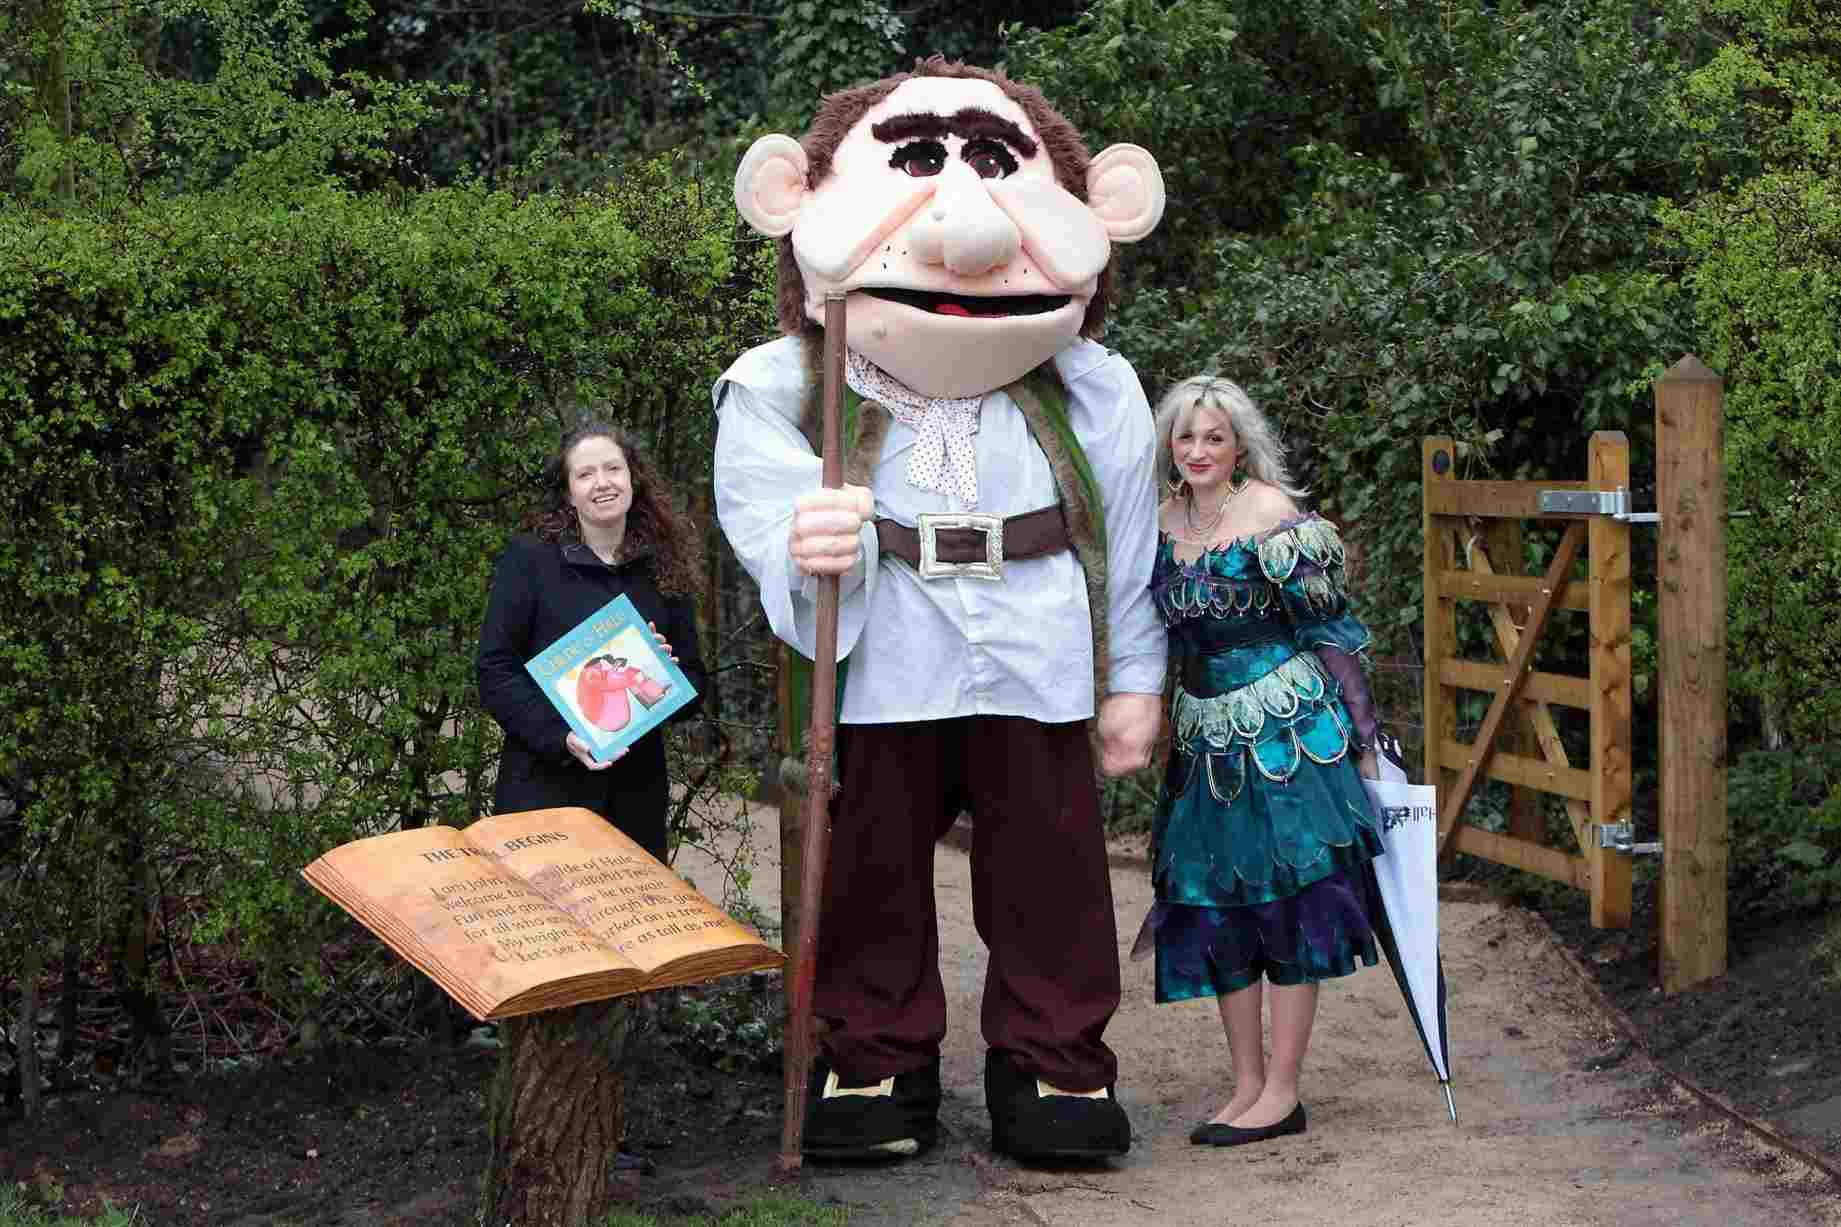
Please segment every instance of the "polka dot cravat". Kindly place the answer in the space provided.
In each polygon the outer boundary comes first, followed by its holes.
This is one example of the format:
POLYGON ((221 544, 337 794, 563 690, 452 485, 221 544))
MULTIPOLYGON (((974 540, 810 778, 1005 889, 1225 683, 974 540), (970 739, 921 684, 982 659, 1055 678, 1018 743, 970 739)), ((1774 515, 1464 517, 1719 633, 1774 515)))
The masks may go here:
POLYGON ((930 398, 914 392, 855 351, 847 349, 845 378, 848 386, 866 399, 883 404, 897 421, 915 432, 917 439, 909 460, 905 478, 912 486, 957 498, 967 509, 977 505, 976 456, 973 442, 982 397, 930 398))

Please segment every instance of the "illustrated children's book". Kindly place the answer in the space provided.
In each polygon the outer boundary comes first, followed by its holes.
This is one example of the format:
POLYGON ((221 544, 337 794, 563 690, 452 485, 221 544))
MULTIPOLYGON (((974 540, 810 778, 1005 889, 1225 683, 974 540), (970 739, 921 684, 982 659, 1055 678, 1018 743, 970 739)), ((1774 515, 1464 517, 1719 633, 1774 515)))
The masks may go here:
POLYGON ((697 693, 624 594, 592 614, 524 665, 528 672, 598 761, 606 761, 690 701, 697 693))
POLYGON ((304 877, 435 982, 475 1017, 485 1021, 783 965, 783 956, 591 810, 568 807, 490 816, 463 828, 431 826, 352 841, 319 857, 302 871, 304 877))

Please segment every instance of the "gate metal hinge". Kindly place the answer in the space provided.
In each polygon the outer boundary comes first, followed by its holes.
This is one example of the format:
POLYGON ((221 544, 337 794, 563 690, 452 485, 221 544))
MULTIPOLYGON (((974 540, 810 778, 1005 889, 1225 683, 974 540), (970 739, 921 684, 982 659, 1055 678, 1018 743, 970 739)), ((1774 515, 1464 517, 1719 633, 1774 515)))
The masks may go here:
MULTIPOLYGON (((1539 509, 1545 513, 1584 515, 1604 515, 1621 522, 1635 524, 1660 524, 1660 512, 1636 512, 1629 509, 1630 497, 1627 488, 1618 487, 1608 491, 1541 491, 1539 498, 1539 509)), ((1748 510, 1729 510, 1726 514, 1728 519, 1749 518, 1754 514, 1748 510)))
POLYGON ((1634 823, 1620 823, 1598 824, 1598 846, 1633 855, 1660 854, 1664 848, 1661 841, 1634 842, 1634 823))
POLYGON ((1656 512, 1635 512, 1630 510, 1629 492, 1624 486, 1606 491, 1541 491, 1539 502, 1542 512, 1590 515, 1603 515, 1625 523, 1658 524, 1661 516, 1656 512))

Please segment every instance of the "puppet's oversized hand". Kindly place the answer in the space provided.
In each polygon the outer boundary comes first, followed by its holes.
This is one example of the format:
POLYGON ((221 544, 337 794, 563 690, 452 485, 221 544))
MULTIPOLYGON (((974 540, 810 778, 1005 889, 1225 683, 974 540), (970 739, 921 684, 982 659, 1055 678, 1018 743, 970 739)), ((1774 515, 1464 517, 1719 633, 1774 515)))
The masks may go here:
POLYGON ((1121 776, 1149 765, 1151 753, 1160 725, 1160 695, 1116 693, 1107 696, 1100 705, 1098 720, 1102 773, 1109 777, 1121 776))
POLYGON ((863 524, 873 513, 873 495, 866 487, 846 485, 839 489, 821 489, 800 497, 796 502, 789 538, 789 552, 794 563, 804 573, 814 575, 841 575, 853 566, 859 555, 859 534, 863 524))

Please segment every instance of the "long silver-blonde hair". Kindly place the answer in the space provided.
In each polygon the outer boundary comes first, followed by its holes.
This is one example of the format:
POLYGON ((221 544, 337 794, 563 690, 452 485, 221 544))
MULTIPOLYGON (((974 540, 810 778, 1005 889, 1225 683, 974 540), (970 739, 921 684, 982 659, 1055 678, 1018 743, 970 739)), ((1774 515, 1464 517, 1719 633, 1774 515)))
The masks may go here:
POLYGON ((1284 448, 1268 418, 1240 386, 1222 377, 1199 374, 1180 381, 1163 395, 1155 413, 1158 471, 1174 489, 1181 479, 1174 461, 1171 441, 1176 429, 1190 421, 1198 410, 1210 409, 1224 416, 1233 431, 1243 455, 1241 466, 1249 475, 1273 486, 1295 499, 1305 496, 1306 488, 1296 486, 1284 458, 1284 448))

